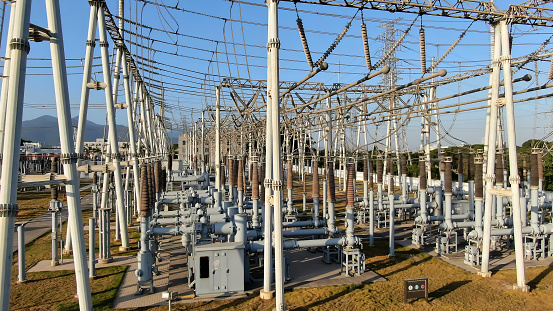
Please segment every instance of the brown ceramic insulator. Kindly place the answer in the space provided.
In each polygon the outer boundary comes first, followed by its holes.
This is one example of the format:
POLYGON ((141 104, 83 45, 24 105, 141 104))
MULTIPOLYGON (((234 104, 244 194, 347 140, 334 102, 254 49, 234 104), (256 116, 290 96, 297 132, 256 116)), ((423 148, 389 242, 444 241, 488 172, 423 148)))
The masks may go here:
POLYGON ((543 172, 544 174, 543 167, 543 154, 544 153, 540 152, 537 154, 538 162, 538 178, 541 180, 543 180, 543 172))
POLYGON ((233 167, 232 178, 233 186, 236 187, 238 186, 238 171, 239 161, 235 159, 233 159, 232 162, 232 169, 233 167))
POLYGON ((312 197, 315 198, 319 198, 320 193, 319 190, 319 184, 318 165, 318 161, 317 159, 313 159, 313 174, 312 193, 312 197))
POLYGON ((440 170, 441 172, 445 172, 445 167, 444 160, 445 156, 443 154, 441 157, 440 168, 440 170))
POLYGON ((355 164, 353 163, 348 163, 347 166, 347 179, 346 192, 347 206, 354 206, 355 195, 354 191, 355 173, 355 164))
POLYGON ((58 186, 56 185, 52 185, 51 188, 51 199, 54 200, 58 200, 58 186))
POLYGON ((474 180, 475 174, 474 157, 474 153, 472 152, 470 152, 468 158, 468 180, 474 180))
POLYGON ((496 153, 495 173, 495 181, 496 185, 503 185, 503 154, 501 153, 496 153))
POLYGON ((481 157, 477 157, 474 161, 475 171, 474 179, 475 183, 475 197, 478 198, 482 199, 483 197, 483 161, 481 157))
POLYGON ((390 181, 388 191, 390 194, 394 194, 395 190, 394 180, 394 176, 392 174, 390 177, 390 181))
POLYGON ((149 165, 148 166, 148 180, 149 200, 149 207, 151 208, 154 206, 155 202, 155 185, 154 172, 153 165, 151 164, 149 165))
POLYGON ((385 173, 392 175, 393 175, 394 171, 393 160, 393 158, 388 158, 387 161, 387 172, 385 173))
POLYGON ((154 175, 155 191, 156 193, 160 193, 161 191, 161 179, 160 181, 161 173, 161 165, 160 161, 156 161, 154 164, 154 175))
POLYGON ((363 182, 368 181, 369 168, 368 167, 368 159, 366 159, 364 160, 363 175, 363 182))
POLYGON ((194 171, 197 171, 198 169, 198 165, 197 156, 194 156, 193 159, 194 171))
POLYGON ((237 188, 240 190, 244 190, 244 183, 243 179, 244 171, 244 163, 242 158, 241 157, 238 161, 237 183, 237 188))
POLYGON ((335 187, 334 168, 334 162, 328 162, 328 178, 327 176, 328 182, 327 181, 328 187, 328 198, 330 202, 334 202, 336 201, 335 197, 335 187))
POLYGON ((463 160, 463 156, 461 152, 459 152, 458 155, 458 168, 457 170, 458 174, 463 174, 464 172, 463 164, 464 166, 463 160))
POLYGON ((258 164, 257 162, 253 162, 252 165, 252 200, 259 199, 259 188, 258 169, 258 164))
POLYGON ((166 189, 167 181, 167 172, 165 168, 161 170, 161 191, 164 192, 168 189, 166 189))
POLYGON ((539 181, 538 162, 538 154, 536 153, 532 153, 531 156, 531 165, 530 182, 530 186, 532 187, 536 187, 536 189, 539 185, 539 181))
POLYGON ((383 164, 381 159, 377 159, 376 167, 377 177, 377 182, 378 184, 382 184, 383 180, 383 164))
POLYGON ((265 164, 264 166, 262 162, 259 166, 258 175, 259 173, 259 180, 261 184, 260 191, 260 198, 264 203, 265 197, 265 185, 264 185, 266 169, 265 164))
POLYGON ((422 190, 426 190, 427 186, 427 181, 425 159, 424 157, 420 157, 419 160, 419 179, 420 189, 422 190))
POLYGON ((171 153, 168 155, 167 164, 167 169, 170 173, 172 170, 172 161, 173 157, 171 153))
POLYGON ((447 195, 452 193, 452 160, 450 157, 446 157, 444 161, 443 162, 445 167, 444 182, 444 191, 447 195))
POLYGON ((147 216, 149 213, 149 196, 148 185, 147 168, 146 166, 142 166, 140 170, 140 198, 141 196, 140 212, 141 216, 147 216))
POLYGON ((220 179, 222 187, 224 187, 226 182, 225 166, 223 165, 221 165, 220 168, 220 179))
MULTIPOLYGON (((373 189, 374 185, 374 181, 373 174, 369 174, 368 178, 369 180, 369 190, 373 189)), ((369 172, 372 172, 373 168, 372 166, 372 162, 369 160, 367 160, 367 167, 369 168, 369 172)))
POLYGON ((400 158, 400 164, 401 170, 400 174, 403 175, 407 175, 407 159, 405 155, 401 155, 400 158))
POLYGON ((293 160, 289 159, 287 165, 288 168, 287 169, 287 189, 292 189, 293 187, 293 182, 292 165, 292 161, 293 160))
POLYGON ((97 172, 93 172, 92 181, 93 184, 96 185, 98 184, 98 179, 97 172))
POLYGON ((231 159, 229 159, 228 162, 228 172, 229 186, 231 186, 231 188, 234 184, 235 186, 234 181, 234 161, 231 159))

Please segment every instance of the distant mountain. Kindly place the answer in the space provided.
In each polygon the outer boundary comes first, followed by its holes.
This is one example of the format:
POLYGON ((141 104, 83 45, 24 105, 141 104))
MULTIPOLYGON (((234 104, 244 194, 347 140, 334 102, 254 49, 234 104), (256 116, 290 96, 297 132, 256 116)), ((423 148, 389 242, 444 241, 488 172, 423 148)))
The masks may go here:
MULTIPOLYGON (((28 141, 39 142, 44 146, 59 146, 60 142, 58 124, 58 119, 52 116, 45 115, 32 120, 27 120, 22 122, 22 133, 21 138, 28 141)), ((91 121, 87 121, 85 133, 85 141, 94 141, 98 138, 104 137, 104 125, 97 124, 91 121)), ((128 128, 125 126, 117 125, 118 141, 128 141, 128 128)), ((72 118, 72 123, 75 128, 78 124, 78 117, 72 118)))

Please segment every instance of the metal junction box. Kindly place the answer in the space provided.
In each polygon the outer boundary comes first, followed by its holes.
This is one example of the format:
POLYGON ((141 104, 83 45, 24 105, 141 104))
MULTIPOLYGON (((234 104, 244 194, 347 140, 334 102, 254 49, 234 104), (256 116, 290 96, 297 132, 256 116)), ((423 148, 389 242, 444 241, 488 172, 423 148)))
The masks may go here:
POLYGON ((218 243, 195 246, 194 253, 193 263, 195 287, 196 296, 214 294, 232 294, 244 291, 244 244, 237 242, 231 242, 227 243, 218 243))

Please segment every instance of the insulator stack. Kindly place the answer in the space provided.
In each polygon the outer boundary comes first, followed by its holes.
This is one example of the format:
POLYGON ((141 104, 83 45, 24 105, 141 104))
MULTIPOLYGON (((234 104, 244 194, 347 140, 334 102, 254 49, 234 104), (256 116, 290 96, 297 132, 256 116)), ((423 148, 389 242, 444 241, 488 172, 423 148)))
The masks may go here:
POLYGON ((443 172, 441 173, 445 172, 445 157, 443 154, 441 157, 440 168, 440 172, 443 172))
POLYGON ((345 27, 335 40, 327 50, 320 58, 315 64, 317 68, 332 52, 334 50, 345 35, 349 29, 351 25, 351 20, 345 27))
POLYGON ((391 175, 395 174, 394 173, 393 160, 392 158, 388 158, 387 163, 387 173, 391 175))
POLYGON ((502 156, 503 158, 503 153, 499 152, 497 153, 496 154, 495 174, 495 181, 496 185, 503 185, 503 161, 502 156))
POLYGON ((166 169, 162 169, 161 172, 161 191, 164 192, 168 189, 166 189, 167 183, 167 173, 166 169))
POLYGON ((425 32, 424 28, 421 28, 419 31, 420 43, 420 59, 421 69, 421 73, 426 73, 426 56, 425 37, 425 32))
MULTIPOLYGON (((368 178, 369 180, 369 189, 373 189, 374 185, 374 183, 373 174, 369 174, 368 178)), ((372 171, 372 162, 369 160, 367 160, 367 167, 371 169, 369 170, 372 171)))
POLYGON ((328 198, 330 202, 335 202, 336 200, 335 191, 335 187, 334 168, 334 162, 328 162, 328 198))
POLYGON ((168 156, 167 165, 167 169, 169 173, 172 172, 172 168, 173 162, 172 164, 173 160, 172 162, 173 157, 172 154, 169 154, 168 156))
POLYGON ((52 200, 56 200, 57 202, 58 198, 58 186, 56 185, 52 185, 51 188, 51 198, 52 200))
POLYGON ((369 163, 368 159, 366 159, 364 160, 363 177, 363 182, 368 181, 368 175, 369 169, 368 167, 369 163))
POLYGON ((197 156, 194 156, 193 159, 194 171, 198 171, 198 165, 197 156))
POLYGON ((320 193, 319 192, 319 185, 318 166, 318 161, 317 159, 313 159, 313 174, 312 197, 315 198, 319 198, 320 193))
POLYGON ((226 179, 225 171, 225 167, 226 166, 222 165, 220 167, 220 171, 221 187, 223 188, 225 187, 226 179))
POLYGON ((444 162, 445 171, 444 178, 444 193, 447 194, 451 194, 452 192, 452 158, 450 157, 445 157, 444 162))
POLYGON ((403 175, 407 175, 407 159, 405 155, 401 155, 403 156, 400 156, 400 164, 401 170, 400 174, 403 175))
POLYGON ((146 166, 142 166, 140 170, 140 198, 141 196, 140 212, 141 216, 148 216, 149 214, 149 208, 148 210, 149 203, 148 182, 147 172, 147 168, 146 166))
POLYGON ((536 188, 539 186, 539 177, 538 158, 538 153, 536 152, 532 152, 531 157, 531 169, 530 182, 530 186, 536 188))
POLYGON ((475 173, 474 177, 475 185, 475 197, 478 198, 483 199, 483 158, 479 156, 478 156, 474 159, 475 169, 475 173))
POLYGON ((346 192, 347 206, 354 206, 355 195, 354 191, 355 173, 355 167, 354 163, 348 163, 347 166, 347 179, 346 192))
POLYGON ((241 157, 238 161, 237 181, 237 188, 240 190, 244 190, 244 180, 243 182, 244 174, 244 163, 242 158, 241 157))
POLYGON ((292 189, 293 187, 292 165, 292 161, 290 158, 287 163, 287 189, 292 189))
POLYGON ((262 165, 260 165, 260 169, 258 170, 259 176, 259 180, 261 181, 260 194, 261 201, 265 204, 265 187, 264 183, 265 179, 265 167, 262 163, 262 165))
POLYGON ((229 185, 229 189, 230 187, 231 189, 234 184, 234 162, 233 160, 229 158, 228 161, 229 164, 228 165, 229 185))
POLYGON ((372 67, 371 58, 369 47, 367 31, 365 22, 364 24, 363 22, 361 25, 363 43, 364 51, 365 55, 366 63, 367 70, 371 70, 372 67))
POLYGON ((156 193, 160 193, 161 191, 161 179, 160 181, 161 173, 161 166, 159 161, 155 161, 157 162, 154 162, 154 173, 155 191, 156 193))
POLYGON ((544 175, 543 166, 543 154, 542 152, 538 152, 537 156, 538 160, 538 176, 540 180, 543 180, 544 175))
POLYGON ((383 164, 381 159, 377 159, 376 167, 377 177, 377 182, 378 184, 382 184, 383 180, 383 164))
POLYGON ((463 156, 461 152, 459 152, 458 155, 458 167, 457 172, 458 174, 462 174, 464 173, 464 169, 463 156))
POLYGON ((237 187, 238 185, 238 168, 239 164, 237 159, 233 159, 232 162, 233 171, 232 176, 232 183, 234 187, 237 187))
POLYGON ((312 68, 314 67, 312 59, 309 48, 304 29, 303 24, 301 18, 296 19, 298 29, 306 58, 308 65, 312 68))
POLYGON ((394 159, 390 158, 388 160, 388 169, 390 177, 388 188, 388 192, 390 193, 394 193, 394 183, 393 176, 394 178, 393 160, 394 159))
POLYGON ((97 185, 98 183, 98 176, 96 172, 93 172, 92 179, 92 184, 97 185))
POLYGON ((149 202, 149 206, 150 208, 154 206, 155 204, 155 195, 154 190, 155 188, 154 171, 152 164, 148 165, 148 187, 149 195, 148 193, 149 202))
POLYGON ((548 78, 546 79, 550 80, 553 80, 553 57, 552 57, 550 65, 550 68, 548 74, 548 78))
POLYGON ((58 173, 58 169, 57 171, 58 165, 58 160, 60 160, 56 157, 52 157, 51 162, 51 173, 58 173))
POLYGON ((259 188, 258 169, 258 164, 257 162, 253 162, 252 165, 252 200, 258 200, 259 198, 259 188))
POLYGON ((394 176, 392 174, 390 177, 388 192, 391 194, 394 194, 395 190, 394 180, 394 176))
POLYGON ((420 190, 426 190, 427 186, 427 180, 425 162, 425 158, 421 156, 419 159, 419 186, 420 190))
POLYGON ((474 157, 474 153, 472 152, 470 152, 468 158, 468 180, 474 180, 475 174, 475 166, 473 165, 475 162, 474 157))

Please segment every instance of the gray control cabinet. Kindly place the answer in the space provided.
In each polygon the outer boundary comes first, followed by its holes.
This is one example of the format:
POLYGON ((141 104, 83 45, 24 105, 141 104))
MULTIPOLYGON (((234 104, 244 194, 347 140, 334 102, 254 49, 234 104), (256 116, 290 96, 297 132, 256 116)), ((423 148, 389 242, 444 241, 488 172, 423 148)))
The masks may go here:
POLYGON ((237 242, 229 242, 227 243, 217 243, 195 246, 194 251, 193 264, 194 274, 195 290, 196 296, 214 294, 222 294, 226 293, 231 294, 244 291, 244 244, 237 242))

